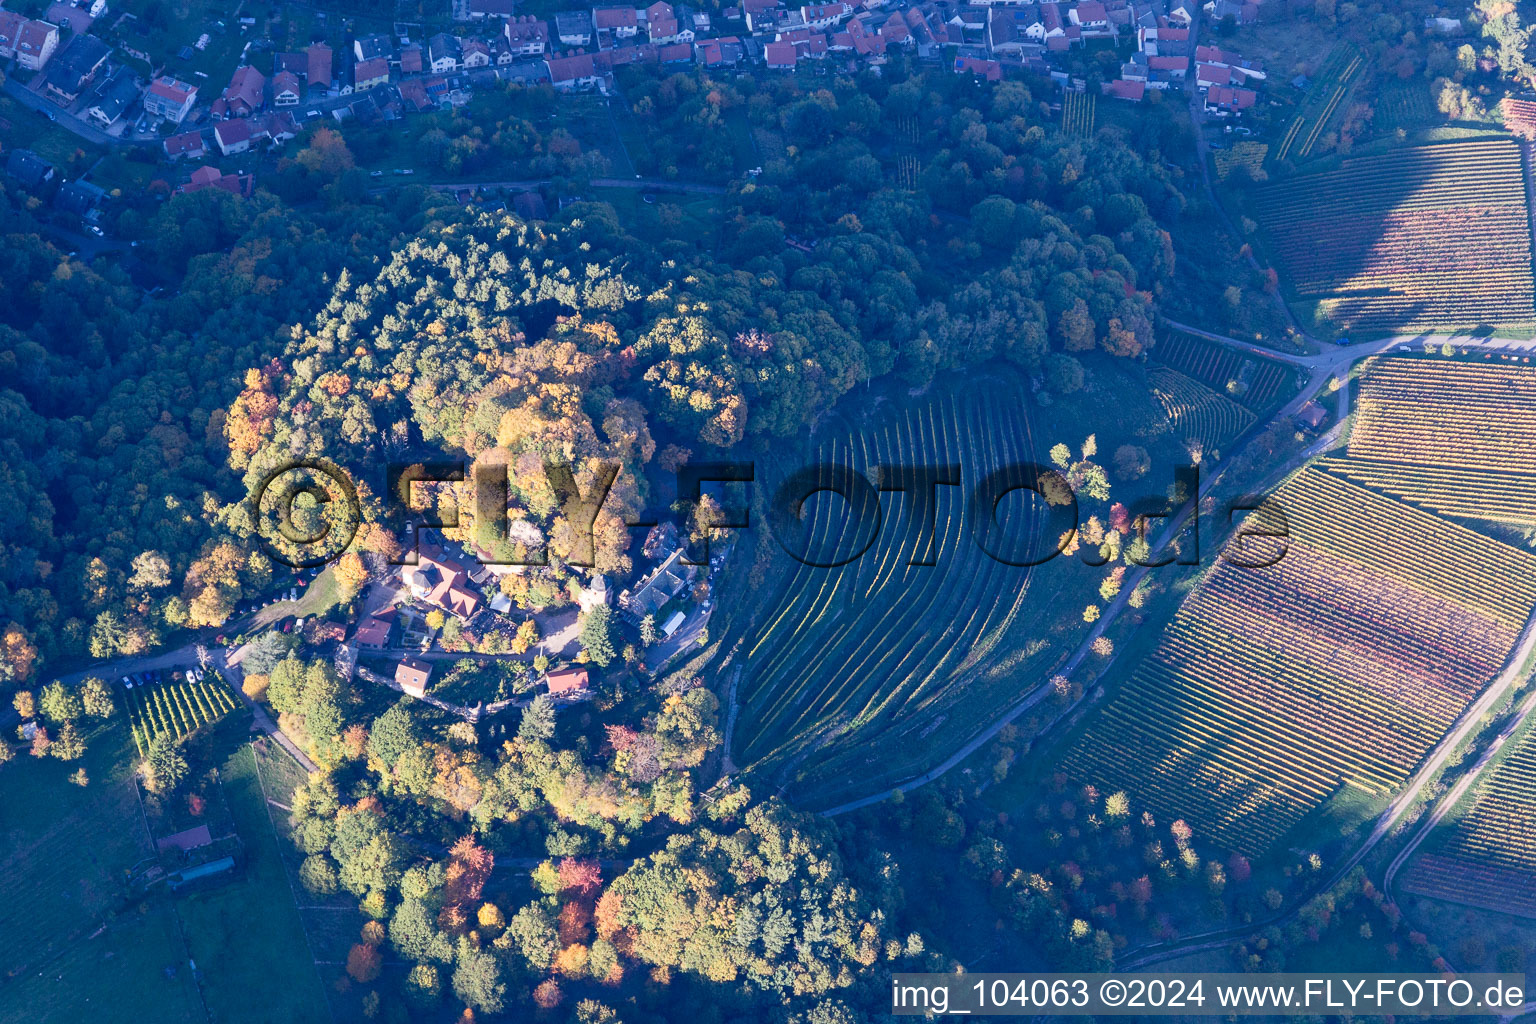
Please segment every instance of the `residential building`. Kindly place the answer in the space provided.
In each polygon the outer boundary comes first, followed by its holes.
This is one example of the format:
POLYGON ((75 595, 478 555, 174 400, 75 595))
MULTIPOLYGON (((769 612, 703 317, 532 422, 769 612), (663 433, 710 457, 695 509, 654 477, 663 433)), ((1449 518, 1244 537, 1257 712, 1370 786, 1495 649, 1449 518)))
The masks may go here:
POLYGON ((217 124, 214 130, 215 141, 223 155, 230 156, 249 151, 256 136, 248 119, 244 118, 233 118, 217 124))
POLYGON ((592 13, 594 29, 601 44, 605 36, 611 39, 627 39, 635 37, 638 33, 638 17, 636 9, 632 7, 608 7, 606 8, 594 8, 592 13))
POLYGON ((627 589, 621 592, 618 599, 618 608, 633 621, 638 622, 648 615, 656 615, 669 602, 684 592, 691 582, 696 568, 684 561, 685 547, 679 547, 670 554, 649 574, 641 579, 633 590, 627 589))
POLYGON ((100 83, 86 102, 85 113, 89 119, 103 128, 110 128, 127 112, 139 95, 140 91, 138 79, 124 67, 116 75, 100 83))
POLYGON ((516 58, 536 57, 544 55, 548 50, 549 30, 547 22, 528 16, 523 16, 516 18, 509 18, 505 24, 503 32, 509 52, 516 58))
POLYGON ((63 211, 74 214, 92 222, 97 218, 95 212, 107 196, 107 191, 101 187, 80 179, 65 183, 54 196, 54 206, 63 211))
POLYGON ((432 665, 428 662, 412 657, 404 657, 396 667, 395 680, 403 692, 420 699, 425 697, 432 672, 432 665))
POLYGON ((395 618, 393 608, 367 618, 357 627, 353 637, 353 642, 357 647, 378 650, 387 648, 391 631, 395 618))
POLYGON ((7 156, 5 168, 7 174, 19 181, 23 186, 34 190, 53 180, 55 171, 52 165, 29 149, 18 148, 10 150, 7 156))
POLYGON ((332 80, 332 49, 323 43, 314 43, 305 50, 307 66, 306 83, 311 95, 325 95, 330 91, 332 80))
POLYGON ((193 171, 189 182, 175 190, 180 194, 192 193, 209 188, 217 188, 238 196, 247 197, 251 196, 253 180, 251 174, 223 174, 217 168, 210 166, 202 166, 193 171))
POLYGON ((801 17, 806 26, 815 29, 826 29, 838 24, 853 15, 854 10, 847 2, 832 3, 801 6, 800 11, 801 17))
POLYGON ((593 34, 593 24, 590 10, 561 11, 555 15, 555 33, 561 44, 569 47, 582 48, 591 45, 593 34))
POLYGON ((173 160, 184 158, 195 160, 202 159, 206 154, 206 148, 201 131, 190 131, 170 136, 164 140, 163 147, 168 159, 173 160))
POLYGON ((990 82, 997 82, 1002 80, 1002 67, 997 61, 965 57, 957 57, 954 66, 954 72, 959 73, 968 73, 984 79, 990 82))
POLYGON ((213 112, 216 117, 247 117, 263 108, 266 79, 256 68, 247 65, 236 69, 229 84, 214 105, 213 112))
POLYGON ((145 94, 144 105, 146 113, 178 124, 182 123, 195 104, 198 92, 197 87, 174 78, 163 76, 155 79, 145 94))
POLYGON ((355 64, 353 70, 353 85, 355 93, 365 91, 388 84, 390 72, 388 61, 383 58, 373 58, 355 64))
POLYGON ((680 22, 673 7, 664 0, 659 0, 646 9, 646 26, 650 43, 658 45, 682 42, 693 42, 696 37, 693 28, 680 22))
POLYGON ((402 566, 401 575, 413 597, 419 600, 463 619, 471 618, 480 609, 481 597, 468 588, 468 573, 462 565, 450 558, 440 549, 423 544, 417 556, 417 565, 402 566))
POLYGON ((104 67, 112 48, 101 39, 90 35, 77 35, 61 48, 49 63, 45 79, 46 91, 56 99, 71 103, 94 82, 99 71, 104 67))
POLYGON ((353 47, 355 60, 360 62, 382 57, 388 60, 394 54, 394 42, 389 36, 378 34, 355 38, 353 47))
POLYGON ((425 68, 425 64, 423 48, 418 43, 403 47, 400 51, 400 70, 402 75, 414 75, 422 73, 425 68))
POLYGON ((492 63, 492 55, 490 46, 483 40, 471 38, 462 41, 460 62, 461 68, 472 69, 487 67, 492 63))
POLYGON ((1129 81, 1121 79, 1105 83, 1102 88, 1103 94, 1112 98, 1135 102, 1140 102, 1144 97, 1147 86, 1147 82, 1139 81, 1129 81))
POLYGON ((439 33, 429 38, 427 50, 427 63, 433 73, 443 73, 459 69, 462 45, 457 37, 444 33, 439 33))
POLYGON ((16 12, 0 9, 0 59, 10 59, 16 55, 16 45, 21 31, 27 20, 24 16, 16 12))
POLYGON ((1205 107, 1207 111, 1215 112, 1223 115, 1248 109, 1256 103, 1257 94, 1251 89, 1223 86, 1213 86, 1208 91, 1205 98, 1205 107))
POLYGON ((794 44, 782 42, 768 43, 764 48, 766 65, 769 70, 793 70, 798 60, 798 53, 794 44))
POLYGON ((586 692, 590 685, 590 677, 587 668, 571 667, 548 672, 546 676, 547 691, 552 695, 571 695, 586 692))
POLYGON ((468 7, 471 18, 480 19, 495 17, 503 18, 510 17, 515 13, 515 0, 468 0, 468 7))
POLYGON ((545 61, 551 84, 557 89, 568 91, 590 88, 598 84, 601 78, 596 68, 592 54, 577 54, 549 58, 545 61))
POLYGON ((41 70, 49 61, 59 46, 59 32, 56 26, 41 21, 29 20, 22 24, 17 34, 14 55, 20 67, 34 71, 41 70))
POLYGON ((300 103, 303 97, 303 85, 297 75, 287 70, 275 73, 272 80, 272 102, 274 107, 294 106, 300 103))

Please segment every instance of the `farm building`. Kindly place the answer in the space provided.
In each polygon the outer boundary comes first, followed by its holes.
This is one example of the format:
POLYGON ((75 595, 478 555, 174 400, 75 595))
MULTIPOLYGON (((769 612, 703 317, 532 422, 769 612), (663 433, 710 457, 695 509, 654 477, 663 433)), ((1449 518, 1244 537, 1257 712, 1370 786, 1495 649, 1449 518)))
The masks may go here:
POLYGON ((208 826, 204 824, 157 840, 156 844, 157 852, 162 853, 173 851, 185 852, 211 844, 213 840, 208 826))

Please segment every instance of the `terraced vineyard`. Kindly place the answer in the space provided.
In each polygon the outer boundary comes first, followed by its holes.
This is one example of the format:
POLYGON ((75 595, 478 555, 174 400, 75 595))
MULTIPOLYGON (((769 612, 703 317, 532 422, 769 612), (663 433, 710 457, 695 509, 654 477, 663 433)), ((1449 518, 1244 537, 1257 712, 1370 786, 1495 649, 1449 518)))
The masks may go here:
POLYGON ((1251 411, 1202 384, 1171 369, 1156 367, 1148 372, 1154 395, 1162 406, 1179 440, 1190 438, 1199 440, 1204 452, 1213 457, 1225 448, 1229 442, 1242 434, 1257 419, 1251 411))
POLYGON ((1429 850, 1417 856, 1403 876, 1400 884, 1408 891, 1503 912, 1513 912, 1536 918, 1536 734, 1528 730, 1501 758, 1477 786, 1471 807, 1440 826, 1429 850))
POLYGON ((1095 122, 1096 106, 1097 97, 1095 93, 1068 90, 1064 93, 1062 110, 1063 130, 1065 134, 1078 137, 1087 137, 1092 134, 1095 122))
POLYGON ((1500 103, 1500 111, 1505 127, 1511 134, 1528 141, 1536 139, 1536 102, 1505 97, 1500 103))
MULTIPOLYGON (((1036 459, 1022 402, 1028 384, 884 404, 879 414, 820 445, 801 465, 825 460, 870 475, 879 464, 960 464, 962 485, 938 487, 931 565, 913 565, 927 549, 909 500, 897 493, 883 497, 884 520, 868 552, 837 569, 801 565, 775 549, 777 572, 758 602, 722 603, 719 628, 741 669, 732 758, 812 804, 829 804, 845 785, 860 795, 920 772, 973 736, 977 728, 1018 696, 1030 665, 1020 648, 1032 638, 1015 636, 1031 578, 1030 569, 1005 565, 982 552, 962 515, 969 490, 996 466, 1036 459)), ((806 509, 815 551, 843 553, 852 535, 839 498, 806 509)), ((1034 519, 1022 498, 999 506, 999 516, 1010 536, 1023 536, 1034 519)))
POLYGON ((1221 395, 1229 397, 1251 412, 1264 412, 1280 397, 1290 374, 1283 364, 1269 359, 1248 357, 1234 350, 1171 328, 1164 333, 1153 350, 1153 356, 1157 361, 1202 384, 1221 395))
POLYGON ((1267 179, 1267 173, 1263 168, 1270 146, 1266 143, 1253 140, 1245 140, 1232 143, 1228 148, 1214 151, 1213 158, 1219 180, 1226 180, 1234 170, 1240 167, 1245 169, 1254 181, 1263 181, 1267 179))
POLYGON ((1345 160, 1337 170, 1295 177, 1256 192, 1254 212, 1265 231, 1272 253, 1298 297, 1317 301, 1317 317, 1342 329, 1381 331, 1424 328, 1470 329, 1487 325, 1525 325, 1535 320, 1530 222, 1520 153, 1515 142, 1496 138, 1393 150, 1385 154, 1345 160))
POLYGON ((123 691, 125 704, 129 710, 131 730, 135 744, 141 756, 146 752, 150 743, 159 735, 166 734, 178 739, 209 723, 214 722, 237 706, 237 700, 217 673, 211 673, 200 681, 186 679, 140 685, 123 691))
POLYGON ((1333 51, 1313 81, 1309 94, 1298 110, 1275 152, 1276 161, 1311 156, 1318 141, 1328 124, 1343 105, 1343 100, 1363 62, 1361 57, 1350 52, 1349 48, 1340 46, 1333 51))
POLYGON ((1346 459, 1330 463, 1333 469, 1357 482, 1442 513, 1527 527, 1536 526, 1536 367, 1521 364, 1471 362, 1421 358, 1392 358, 1373 361, 1362 374, 1355 422, 1346 459))
POLYGON ((1068 773, 1110 791, 1123 789, 1160 815, 1184 817, 1200 832, 1233 850, 1258 856, 1345 785, 1379 797, 1399 787, 1491 678, 1497 675, 1536 603, 1536 557, 1317 468, 1307 468, 1275 494, 1288 522, 1289 548, 1273 566, 1252 569, 1221 561, 1181 608, 1153 655, 1146 659, 1065 757, 1068 773))

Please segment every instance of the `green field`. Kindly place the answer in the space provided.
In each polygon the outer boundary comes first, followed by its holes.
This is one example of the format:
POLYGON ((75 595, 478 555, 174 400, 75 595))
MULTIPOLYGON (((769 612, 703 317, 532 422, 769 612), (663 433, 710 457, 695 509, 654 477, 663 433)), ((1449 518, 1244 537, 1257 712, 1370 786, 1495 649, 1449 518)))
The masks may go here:
POLYGON ((213 1020, 261 1022, 320 1022, 329 1020, 326 998, 285 873, 280 847, 267 816, 254 756, 249 745, 241 745, 222 766, 221 779, 236 831, 243 841, 242 877, 234 883, 189 895, 176 905, 186 931, 188 948, 203 974, 204 997, 213 1020))
MULTIPOLYGON (((325 994, 311 959, 262 800, 249 747, 241 743, 221 766, 224 795, 245 850, 239 876, 221 886, 175 897, 153 887, 147 895, 130 892, 126 871, 151 857, 152 846, 131 778, 134 751, 122 721, 118 719, 91 737, 83 764, 91 780, 83 789, 65 780, 75 766, 23 756, 0 769, 7 795, 0 812, 0 1024, 97 1020, 274 1022, 326 1020, 325 994), (189 955, 202 973, 199 986, 188 967, 189 955)), ((241 739, 233 734, 215 738, 225 750, 241 739)))

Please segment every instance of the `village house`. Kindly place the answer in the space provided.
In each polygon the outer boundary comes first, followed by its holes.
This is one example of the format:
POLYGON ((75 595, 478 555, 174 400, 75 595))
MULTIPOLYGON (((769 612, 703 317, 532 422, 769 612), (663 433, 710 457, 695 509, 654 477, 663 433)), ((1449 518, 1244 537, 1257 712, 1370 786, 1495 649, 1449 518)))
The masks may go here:
POLYGON ((394 679, 403 692, 418 699, 425 697, 432 672, 432 666, 429 662, 413 657, 405 657, 397 664, 394 679))
POLYGON ((439 33, 429 38, 427 46, 427 65, 433 73, 444 73, 456 70, 459 66, 462 50, 460 42, 457 37, 444 33, 439 33))
POLYGON ((201 131, 190 131, 170 136, 164 140, 163 147, 167 158, 173 161, 184 158, 195 160, 202 159, 206 154, 206 148, 201 131))
POLYGON ((1207 93, 1205 99, 1205 110, 1224 116, 1229 113, 1237 113, 1252 107, 1257 102, 1257 94, 1252 90, 1238 87, 1214 86, 1207 93))
POLYGON ((362 92, 388 84, 390 72, 388 61, 382 58, 374 58, 355 63, 353 70, 353 92, 362 92))
POLYGON ((561 11, 555 15, 555 29, 557 38, 564 46, 582 48, 591 45, 593 33, 592 16, 590 10, 561 11))
POLYGON ((353 48, 355 60, 359 62, 382 57, 388 60, 394 53, 394 44, 391 38, 384 35, 376 34, 355 39, 353 48))
POLYGON ((793 70, 798 60, 798 54, 794 43, 775 42, 765 45, 764 50, 766 67, 771 71, 778 70, 793 70))
POLYGON ((1084 1, 1069 9, 1068 16, 1071 24, 1080 28, 1084 36, 1097 37, 1107 37, 1116 34, 1110 24, 1104 4, 1098 0, 1082 0, 1084 1))
POLYGON ((468 573, 462 565, 449 557, 440 549, 426 545, 421 545, 416 565, 401 566, 401 575, 412 596, 421 601, 463 619, 471 618, 480 608, 481 597, 468 588, 468 573))
POLYGON ((294 106, 301 102, 303 91, 303 86, 298 76, 292 72, 284 70, 274 74, 272 81, 272 94, 274 107, 294 106))
POLYGON ((216 167, 204 166, 193 171, 189 182, 175 189, 178 194, 188 194, 210 188, 217 188, 238 196, 249 197, 252 193, 253 180, 251 174, 223 174, 216 167))
POLYGON ((465 69, 476 69, 490 66, 492 62, 492 54, 490 46, 482 40, 472 38, 461 41, 460 66, 465 69))
POLYGON ((549 29, 546 22, 529 16, 508 19, 504 25, 503 34, 510 53, 516 57, 536 57, 545 54, 548 48, 549 29))
POLYGON ((545 679, 548 692, 553 696, 573 697, 587 692, 590 686, 590 677, 587 668, 571 667, 548 672, 545 679))
POLYGON ((45 83, 47 91, 52 97, 67 103, 72 102, 94 82, 97 74, 103 68, 113 48, 96 36, 84 35, 73 37, 50 61, 46 72, 45 83))
POLYGON ((246 118, 235 118, 218 123, 214 130, 215 140, 223 156, 230 156, 249 151, 257 136, 246 118))
POLYGON ((332 50, 323 43, 314 43, 305 50, 307 68, 306 83, 311 95, 325 95, 329 93, 332 81, 332 50))
POLYGON ((146 113, 180 125, 196 103, 198 87, 168 76, 162 76, 155 79, 145 94, 143 103, 146 113))
POLYGON ((694 29, 680 22, 673 7, 662 0, 646 8, 646 23, 649 40, 652 44, 661 45, 681 42, 692 43, 696 37, 694 29))
POLYGON ((956 57, 953 70, 958 74, 971 74, 990 82, 997 82, 1002 80, 1002 67, 997 61, 966 57, 956 57))
POLYGON ((693 580, 696 567, 684 562, 685 548, 679 547, 673 551, 651 572, 641 579, 633 590, 627 589, 619 593, 618 604, 620 611, 633 622, 638 623, 647 615, 655 615, 670 601, 682 594, 693 580))
POLYGON ((390 608, 375 615, 370 616, 362 621, 355 630, 352 643, 357 647, 375 650, 385 650, 388 646, 391 631, 395 618, 394 609, 390 608))
POLYGON ((30 20, 23 23, 17 32, 14 54, 19 66, 25 69, 35 71, 41 70, 49 61, 59 45, 59 32, 56 26, 40 21, 30 20))
POLYGON ((17 148, 9 151, 5 165, 6 173, 17 180, 26 188, 35 190, 52 181, 55 175, 55 168, 31 149, 17 148))
POLYGON ((425 68, 425 60, 423 48, 420 44, 413 44, 402 47, 399 53, 399 67, 402 75, 416 75, 422 73, 425 68))
POLYGON ((239 68, 235 71, 228 86, 212 106, 212 113, 216 117, 246 118, 260 110, 264 106, 265 77, 256 68, 247 65, 239 68))
POLYGON ((801 18, 806 26, 817 29, 826 29, 838 24, 853 15, 854 10, 848 3, 838 2, 832 3, 801 6, 800 11, 801 18))
POLYGON ((124 67, 114 76, 101 82, 86 101, 84 108, 87 118, 102 128, 109 128, 125 114, 140 94, 139 81, 124 67))
POLYGON ((1139 102, 1143 99, 1148 84, 1141 81, 1129 81, 1121 79, 1105 83, 1102 87, 1102 93, 1111 98, 1124 100, 1132 102, 1139 102))
POLYGON ((617 40, 634 38, 638 33, 638 17, 636 9, 632 7, 606 7, 593 9, 592 14, 594 29, 600 44, 604 42, 606 37, 617 40))
POLYGON ((545 61, 550 82, 557 90, 568 91, 591 88, 601 80, 591 54, 576 54, 550 58, 545 61))

